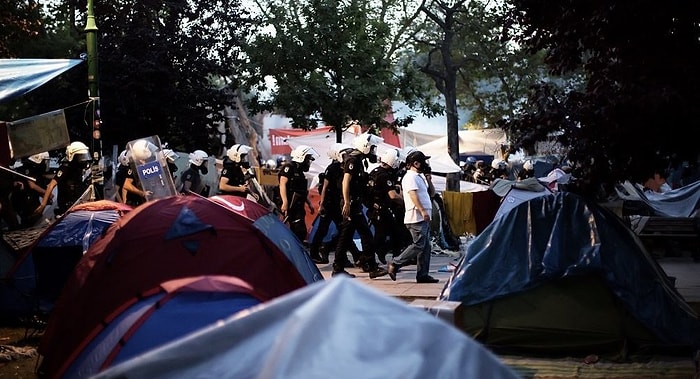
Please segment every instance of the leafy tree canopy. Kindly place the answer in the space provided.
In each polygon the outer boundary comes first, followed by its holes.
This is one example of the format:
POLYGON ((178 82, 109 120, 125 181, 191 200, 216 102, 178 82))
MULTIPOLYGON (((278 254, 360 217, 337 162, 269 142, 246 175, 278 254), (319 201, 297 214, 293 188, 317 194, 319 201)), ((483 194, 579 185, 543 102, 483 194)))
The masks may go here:
POLYGON ((508 19, 509 25, 521 44, 535 51, 544 50, 546 63, 553 74, 562 74, 581 69, 585 76, 585 85, 580 89, 557 90, 545 82, 533 87, 527 109, 515 118, 502 123, 513 139, 516 147, 531 149, 537 141, 553 135, 565 146, 569 147, 568 159, 582 170, 581 192, 592 195, 618 181, 628 179, 640 182, 650 175, 652 170, 675 165, 674 158, 697 162, 699 148, 696 139, 687 137, 700 115, 700 74, 700 6, 697 2, 677 1, 658 3, 631 1, 563 1, 554 3, 540 0, 511 0, 513 11, 508 19))
POLYGON ((321 122, 334 127, 338 132, 350 122, 357 119, 361 124, 395 128, 405 124, 411 120, 398 120, 392 125, 383 120, 390 106, 389 100, 396 98, 401 86, 409 85, 396 75, 387 51, 392 36, 390 27, 382 18, 382 8, 373 8, 372 2, 359 1, 312 0, 300 2, 271 2, 266 5, 266 20, 270 29, 269 33, 258 36, 247 51, 251 61, 249 87, 258 90, 258 95, 251 100, 253 110, 265 110, 283 114, 292 119, 293 127, 313 129, 321 122), (269 88, 265 81, 271 77, 274 81, 274 88, 269 88), (269 97, 261 97, 262 91, 269 91, 269 97))
POLYGON ((16 58, 23 44, 28 40, 39 35, 42 27, 42 19, 39 5, 36 1, 16 0, 3 0, 0 4, 0 31, 0 57, 7 58, 16 58))
POLYGON ((240 48, 256 25, 241 5, 240 0, 193 1, 185 0, 156 1, 152 0, 115 0, 95 3, 95 14, 99 15, 98 22, 99 36, 100 90, 102 117, 106 122, 105 133, 121 137, 117 143, 123 146, 130 139, 156 134, 166 137, 170 146, 186 150, 207 149, 215 145, 215 124, 221 121, 220 113, 224 104, 231 104, 231 91, 225 86, 216 87, 214 79, 235 77, 241 66, 240 48))

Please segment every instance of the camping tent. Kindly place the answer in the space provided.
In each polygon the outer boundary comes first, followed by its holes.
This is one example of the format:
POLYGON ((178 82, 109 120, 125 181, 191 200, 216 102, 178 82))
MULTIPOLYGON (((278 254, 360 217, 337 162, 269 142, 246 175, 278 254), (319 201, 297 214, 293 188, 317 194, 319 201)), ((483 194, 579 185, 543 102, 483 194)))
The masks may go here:
POLYGON ((218 324, 208 327, 100 373, 94 378, 182 378, 226 376, 232 378, 304 379, 323 378, 375 378, 392 379, 431 378, 517 378, 516 374, 493 354, 450 325, 426 312, 350 279, 339 277, 323 283, 317 283, 268 302, 243 315, 237 315, 218 324))
POLYGON ((494 349, 535 352, 550 354, 585 354, 612 355, 658 349, 668 352, 678 349, 688 351, 700 347, 700 319, 673 286, 663 270, 644 248, 639 240, 616 215, 594 203, 568 192, 560 192, 555 195, 538 197, 520 204, 503 217, 495 219, 471 244, 440 296, 442 300, 460 301, 465 307, 463 324, 467 332, 494 349))
POLYGON ((253 213, 242 215, 243 210, 260 206, 246 199, 230 199, 231 207, 210 199, 192 195, 171 197, 152 201, 140 206, 116 222, 103 237, 92 245, 73 271, 51 314, 47 328, 40 342, 39 351, 43 356, 41 370, 49 376, 60 376, 90 340, 115 318, 119 310, 130 305, 135 296, 170 280, 206 275, 235 276, 248 283, 262 298, 275 298, 323 278, 301 244, 275 215, 268 213, 254 219, 249 218, 253 213))
POLYGON ((520 204, 534 198, 542 196, 552 195, 552 191, 547 187, 539 182, 537 178, 528 178, 521 181, 517 181, 502 179, 497 179, 492 183, 491 187, 494 192, 502 198, 501 203, 494 217, 495 218, 501 217, 520 204))
MULTIPOLYGON (((460 156, 469 156, 500 155, 500 146, 506 143, 506 137, 503 129, 484 129, 482 130, 462 130, 458 132, 458 146, 460 156)), ((448 152, 448 137, 445 136, 422 145, 416 146, 416 148, 431 157, 430 163, 434 166, 439 163, 444 164, 454 164, 448 152)), ((434 169, 437 172, 460 172, 458 165, 456 171, 438 171, 434 169)))
POLYGON ((66 371, 64 376, 70 378, 87 378, 106 368, 117 364, 218 321, 270 299, 262 297, 249 285, 238 278, 225 276, 202 276, 198 277, 178 279, 166 282, 137 296, 128 306, 119 310, 119 314, 85 347, 66 371))
POLYGON ((98 239, 109 226, 133 208, 127 205, 106 200, 79 204, 69 209, 65 214, 44 230, 34 243, 15 261, 11 269, 7 272, 0 289, 0 308, 5 314, 28 315, 36 311, 49 312, 75 266, 92 243, 98 239))

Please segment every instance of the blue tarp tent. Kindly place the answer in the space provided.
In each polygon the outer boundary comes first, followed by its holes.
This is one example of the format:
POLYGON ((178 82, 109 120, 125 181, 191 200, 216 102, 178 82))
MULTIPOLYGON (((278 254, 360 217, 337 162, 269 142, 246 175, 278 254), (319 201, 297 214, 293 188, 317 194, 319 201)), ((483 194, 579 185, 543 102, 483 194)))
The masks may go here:
POLYGON ((465 255, 441 294, 440 299, 462 302, 465 307, 465 325, 469 325, 468 333, 479 336, 484 343, 505 348, 521 348, 549 353, 563 353, 576 349, 604 354, 623 350, 628 353, 634 350, 686 350, 700 348, 700 321, 697 315, 681 296, 658 263, 653 259, 633 232, 613 213, 572 193, 561 192, 553 196, 538 197, 521 204, 495 220, 470 244, 465 255))

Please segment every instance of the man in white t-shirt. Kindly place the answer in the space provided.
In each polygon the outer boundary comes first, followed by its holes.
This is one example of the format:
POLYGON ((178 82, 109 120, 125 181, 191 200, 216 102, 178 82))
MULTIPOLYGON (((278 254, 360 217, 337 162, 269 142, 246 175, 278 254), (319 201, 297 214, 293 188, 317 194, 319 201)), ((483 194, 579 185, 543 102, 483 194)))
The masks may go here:
POLYGON ((401 266, 413 259, 417 258, 417 268, 416 279, 417 283, 437 283, 439 280, 429 275, 429 270, 431 255, 430 232, 430 223, 432 212, 432 202, 431 198, 435 193, 430 174, 431 170, 428 161, 430 157, 419 151, 413 151, 406 158, 406 166, 407 170, 401 182, 405 207, 404 222, 412 235, 412 242, 398 257, 394 257, 388 266, 388 274, 392 280, 396 281, 396 274, 401 266))

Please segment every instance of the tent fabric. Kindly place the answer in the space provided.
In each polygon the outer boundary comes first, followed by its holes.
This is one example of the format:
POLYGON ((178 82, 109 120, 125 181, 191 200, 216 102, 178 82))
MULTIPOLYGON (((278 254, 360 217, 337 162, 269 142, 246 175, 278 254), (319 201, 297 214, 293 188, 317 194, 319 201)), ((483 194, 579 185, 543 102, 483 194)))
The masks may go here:
POLYGON ((27 315, 37 311, 46 312, 50 311, 60 292, 76 264, 88 249, 113 223, 133 209, 128 205, 107 200, 79 204, 70 208, 63 216, 57 219, 39 235, 32 245, 19 256, 4 277, 4 284, 0 286, 0 307, 6 314, 27 315))
MULTIPOLYGON (((626 310, 621 302, 617 300, 599 275, 585 275, 577 277, 567 277, 549 281, 529 291, 515 295, 503 297, 463 308, 460 320, 466 332, 477 340, 501 354, 525 354, 530 356, 543 355, 551 359, 576 356, 583 357, 594 353, 608 360, 620 362, 632 359, 643 351, 651 355, 654 350, 648 348, 656 343, 656 337, 626 310)), ((673 355, 667 349, 664 355, 673 355)))
POLYGON ((443 137, 443 135, 437 135, 418 132, 406 128, 400 129, 399 139, 402 147, 413 147, 420 146, 427 143, 443 137))
POLYGON ((491 190, 486 191, 473 192, 473 211, 476 224, 476 234, 478 235, 490 225, 494 218, 500 206, 501 198, 491 190))
MULTIPOLYGON (((462 130, 458 132, 458 146, 460 155, 499 155, 500 146, 506 143, 506 139, 505 132, 501 129, 485 129, 483 130, 462 130)), ((422 145, 416 146, 416 148, 431 157, 430 162, 435 172, 449 173, 452 172, 461 172, 460 168, 452 159, 449 154, 448 147, 448 137, 445 136, 422 145), (440 171, 436 168, 438 164, 452 166, 452 171, 440 171)))
POLYGON ((426 312, 351 279, 338 277, 322 283, 317 283, 265 303, 245 315, 235 316, 115 366, 95 376, 95 378, 172 378, 219 377, 222 373, 231 378, 303 379, 326 378, 380 378, 384 379, 439 378, 518 378, 516 374, 489 351, 452 326, 426 312))
POLYGON ((200 276, 169 281, 141 294, 107 324, 103 330, 84 348, 66 371, 64 377, 77 378, 86 378, 96 374, 100 371, 184 336, 196 330, 227 318, 238 312, 259 304, 270 299, 260 297, 250 285, 235 277, 219 276, 200 276))
MULTIPOLYGON (((514 208, 504 217, 497 218, 471 243, 457 269, 444 288, 439 298, 443 300, 459 301, 468 306, 479 304, 530 291, 553 280, 590 275, 600 275, 611 292, 637 320, 654 334, 661 345, 700 347, 700 322, 697 315, 671 284, 663 270, 644 248, 640 241, 615 214, 593 202, 568 192, 560 192, 552 196, 538 197, 523 203, 514 208)), ((546 326, 547 320, 543 318, 541 326, 546 326)))
POLYGON ((514 181, 502 179, 496 179, 491 186, 493 191, 503 198, 494 218, 500 217, 506 214, 513 208, 522 203, 534 198, 542 196, 553 195, 552 191, 546 186, 542 184, 535 178, 528 178, 521 181, 514 181))
POLYGON ((700 181, 693 182, 685 186, 662 193, 658 193, 650 191, 642 191, 638 186, 627 181, 624 186, 624 189, 632 193, 627 196, 639 198, 651 211, 654 216, 669 217, 697 217, 700 209, 700 181))
POLYGON ((20 97, 34 90, 62 73, 83 62, 83 60, 77 59, 0 59, 0 102, 7 101, 20 97))
POLYGON ((445 191, 442 194, 447 212, 448 220, 453 231, 456 235, 463 235, 467 233, 474 235, 476 234, 476 222, 473 210, 473 194, 469 192, 463 192, 445 191))
MULTIPOLYGON (((194 195, 168 197, 143 204, 114 223, 103 237, 94 243, 76 266, 53 310, 38 349, 43 356, 42 370, 51 376, 60 374, 68 360, 102 324, 112 314, 126 304, 136 294, 170 280, 186 277, 209 275, 236 276, 248 283, 262 296, 272 299, 324 278, 303 247, 291 233, 282 234, 283 226, 265 228, 269 224, 281 224, 280 220, 268 214, 253 221, 216 201, 194 195), (171 239, 164 238, 170 231, 179 230, 171 239), (294 262, 287 258, 288 254, 295 254, 294 262), (200 231, 196 233, 187 232, 187 227, 200 231), (59 346, 52 341, 62 341, 59 346), (283 251, 277 246, 285 246, 283 251)), ((237 206, 253 207, 254 202, 241 198, 237 206)))
POLYGON ((273 154, 286 155, 290 154, 292 149, 287 143, 287 139, 296 137, 313 135, 318 134, 335 134, 331 127, 321 127, 311 130, 297 129, 289 127, 290 128, 272 128, 268 130, 268 136, 270 140, 271 152, 273 154))

